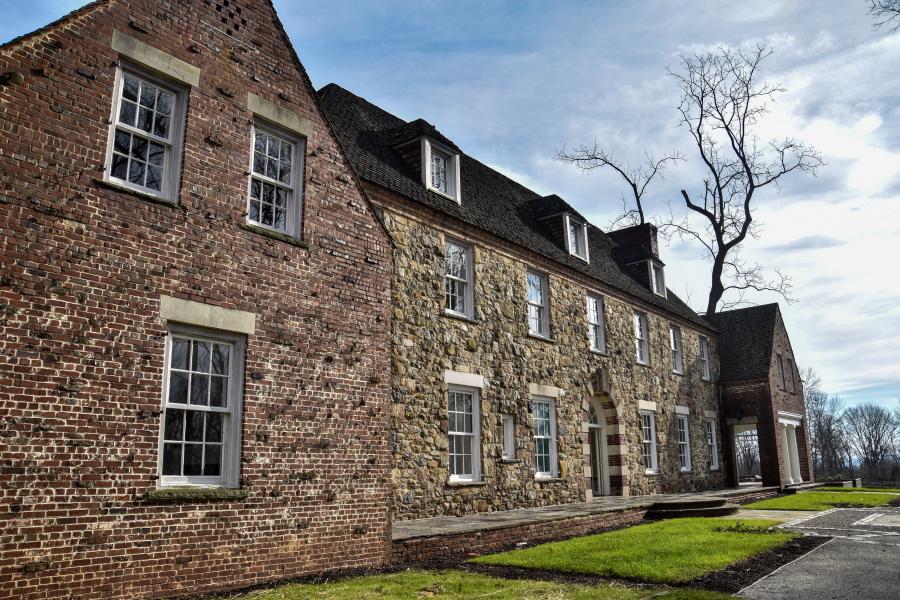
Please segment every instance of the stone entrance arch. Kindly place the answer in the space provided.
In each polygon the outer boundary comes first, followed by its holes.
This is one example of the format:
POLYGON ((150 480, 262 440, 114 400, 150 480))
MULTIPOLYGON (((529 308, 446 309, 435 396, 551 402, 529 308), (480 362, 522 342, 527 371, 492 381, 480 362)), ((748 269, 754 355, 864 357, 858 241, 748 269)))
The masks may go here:
POLYGON ((608 477, 608 485, 602 486, 602 491, 614 496, 625 496, 629 495, 627 464, 625 458, 627 454, 626 439, 620 404, 610 383, 607 369, 601 367, 593 376, 588 386, 588 392, 584 397, 582 403, 582 433, 585 494, 586 501, 595 497, 594 488, 595 473, 591 451, 591 435, 596 436, 598 428, 605 437, 605 461, 606 473, 601 473, 604 485, 608 477))

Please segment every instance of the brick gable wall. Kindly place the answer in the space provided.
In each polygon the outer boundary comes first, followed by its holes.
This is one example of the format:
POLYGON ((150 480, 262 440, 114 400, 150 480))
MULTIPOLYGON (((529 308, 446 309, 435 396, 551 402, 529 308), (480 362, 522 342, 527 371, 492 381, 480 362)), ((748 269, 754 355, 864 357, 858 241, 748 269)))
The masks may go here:
POLYGON ((0 72, 22 75, 0 87, 0 511, 5 517, 0 556, 0 598, 157 597, 237 587, 319 571, 381 565, 389 554, 388 456, 390 245, 356 183, 281 32, 270 4, 260 0, 181 1, 163 2, 107 2, 0 49, 0 72), (241 464, 242 499, 152 503, 145 496, 157 487, 157 465, 166 324, 158 311, 161 294, 256 314, 256 332, 247 338, 241 464), (160 204, 101 186, 117 56, 109 44, 114 28, 201 69, 200 84, 189 91, 179 206, 160 204), (246 106, 249 91, 290 110, 312 123, 307 147, 302 247, 244 230, 252 116, 246 106))

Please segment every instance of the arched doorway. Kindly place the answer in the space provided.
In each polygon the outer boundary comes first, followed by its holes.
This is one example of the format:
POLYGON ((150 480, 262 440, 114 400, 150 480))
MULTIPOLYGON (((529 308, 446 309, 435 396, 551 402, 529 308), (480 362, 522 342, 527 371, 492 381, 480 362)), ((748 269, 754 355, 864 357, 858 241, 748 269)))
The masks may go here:
POLYGON ((582 429, 584 482, 585 500, 604 495, 629 496, 628 469, 625 459, 627 455, 626 439, 621 411, 614 388, 611 384, 608 370, 601 367, 592 376, 582 403, 583 414, 582 429))
POLYGON ((592 402, 589 408, 588 427, 588 439, 591 480, 590 488, 593 496, 610 496, 609 462, 608 457, 607 432, 606 419, 602 412, 598 413, 595 407, 596 402, 592 402))

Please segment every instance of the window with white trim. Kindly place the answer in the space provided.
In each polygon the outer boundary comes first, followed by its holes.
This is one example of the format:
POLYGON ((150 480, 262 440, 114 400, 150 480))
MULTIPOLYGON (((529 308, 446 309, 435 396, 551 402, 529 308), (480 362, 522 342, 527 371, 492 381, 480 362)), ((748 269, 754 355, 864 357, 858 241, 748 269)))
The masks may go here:
POLYGON ((514 460, 516 455, 515 448, 515 420, 513 415, 505 414, 501 417, 503 440, 503 460, 514 460))
POLYGON ((651 286, 654 293, 659 296, 666 297, 666 286, 663 266, 650 260, 650 266, 651 286))
POLYGON ((539 272, 528 270, 527 275, 528 325, 530 334, 543 337, 550 337, 549 314, 549 283, 547 275, 539 272))
POLYGON ((597 352, 606 352, 604 312, 604 303, 601 297, 589 294, 586 297, 588 332, 589 345, 591 350, 597 352))
POLYGON ((535 450, 535 471, 536 477, 557 477, 557 449, 555 403, 552 399, 535 397, 532 401, 533 431, 535 450))
POLYGON ((710 381, 711 379, 710 361, 709 354, 709 341, 707 337, 701 336, 699 339, 700 354, 699 361, 700 359, 701 377, 704 381, 710 381))
POLYGON ((304 141, 263 124, 254 123, 252 134, 253 141, 248 200, 248 221, 253 224, 298 237, 302 210, 302 165, 304 150, 304 141))
POLYGON ((692 467, 691 460, 690 437, 689 430, 689 419, 688 415, 676 415, 677 423, 677 437, 680 466, 680 470, 683 472, 691 471, 692 467))
POLYGON ((181 146, 186 90, 177 87, 130 67, 121 67, 118 71, 115 92, 114 108, 106 168, 107 180, 162 198, 173 200, 177 197, 177 185, 180 168, 181 146))
POLYGON ((796 375, 795 372, 794 363, 792 359, 788 357, 785 358, 786 364, 786 374, 787 388, 789 392, 793 393, 796 391, 795 384, 795 379, 796 375))
POLYGON ((675 374, 683 374, 683 355, 681 331, 679 327, 672 325, 670 327, 670 347, 672 359, 672 369, 675 374))
POLYGON ((583 223, 579 222, 569 215, 565 214, 566 228, 566 243, 569 254, 579 257, 583 260, 588 261, 588 249, 587 226, 583 223))
POLYGON ((707 418, 705 421, 705 429, 710 459, 710 469, 714 471, 719 470, 719 458, 717 432, 717 420, 712 418, 707 418))
POLYGON ((439 193, 460 204, 460 155, 452 149, 436 142, 424 136, 421 140, 422 162, 422 181, 426 189, 439 193))
POLYGON ((447 240, 445 246, 445 310, 449 313, 470 318, 474 317, 472 297, 473 293, 472 278, 472 247, 453 241, 447 240))
POLYGON ((779 380, 778 382, 780 389, 785 390, 785 373, 782 355, 780 353, 776 353, 776 363, 778 372, 779 380))
POLYGON ((640 411, 641 425, 642 457, 646 474, 653 474, 658 472, 658 460, 657 455, 656 432, 655 413, 651 411, 640 411))
POLYGON ((432 149, 431 158, 431 187, 437 191, 447 194, 449 189, 448 180, 448 167, 450 159, 449 156, 437 150, 432 149))
POLYGON ((635 312, 633 317, 634 321, 635 355, 637 362, 641 364, 649 364, 649 352, 648 333, 647 314, 640 312, 635 312))
POLYGON ((450 481, 475 481, 480 479, 480 452, 479 393, 476 389, 451 387, 448 392, 448 437, 450 481))
POLYGON ((207 333, 193 328, 171 327, 167 342, 167 356, 165 376, 163 415, 161 421, 160 485, 214 485, 234 487, 238 484, 244 337, 207 333))

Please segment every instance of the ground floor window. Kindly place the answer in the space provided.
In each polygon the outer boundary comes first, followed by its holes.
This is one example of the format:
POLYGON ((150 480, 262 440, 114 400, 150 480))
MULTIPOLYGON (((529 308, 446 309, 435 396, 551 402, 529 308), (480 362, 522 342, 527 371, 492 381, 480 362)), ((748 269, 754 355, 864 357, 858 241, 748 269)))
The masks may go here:
POLYGON ((655 423, 655 413, 648 411, 640 411, 641 423, 642 455, 645 473, 652 474, 658 471, 655 423))
POLYGON ((705 425, 707 441, 710 457, 710 470, 719 470, 718 444, 716 426, 716 420, 711 418, 705 419, 705 425))
POLYGON ((450 480, 474 481, 480 478, 479 404, 478 393, 475 389, 457 388, 451 388, 448 393, 448 429, 450 480))
POLYGON ((683 473, 691 470, 691 458, 689 428, 689 417, 686 415, 677 415, 677 438, 679 451, 680 469, 683 473))
POLYGON ((548 398, 535 398, 532 402, 532 410, 534 433, 535 455, 535 471, 537 477, 555 477, 557 473, 557 446, 556 433, 555 402, 548 398))

